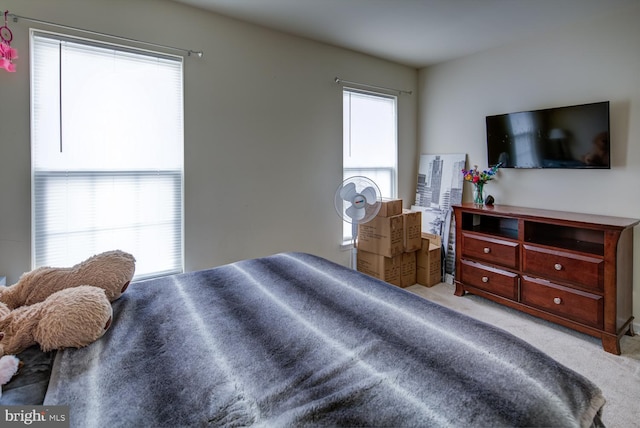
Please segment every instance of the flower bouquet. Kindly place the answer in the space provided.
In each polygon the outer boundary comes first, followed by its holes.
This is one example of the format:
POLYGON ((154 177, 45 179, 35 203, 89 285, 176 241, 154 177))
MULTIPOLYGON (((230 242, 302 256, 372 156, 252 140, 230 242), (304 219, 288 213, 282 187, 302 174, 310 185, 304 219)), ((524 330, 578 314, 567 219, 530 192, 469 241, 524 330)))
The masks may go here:
POLYGON ((484 195, 483 197, 484 186, 487 182, 494 179, 498 169, 502 165, 499 163, 487 170, 479 171, 477 165, 474 165, 474 168, 469 170, 462 169, 461 171, 463 175, 464 180, 473 184, 474 184, 474 188, 473 201, 475 204, 482 205, 484 204, 484 195))

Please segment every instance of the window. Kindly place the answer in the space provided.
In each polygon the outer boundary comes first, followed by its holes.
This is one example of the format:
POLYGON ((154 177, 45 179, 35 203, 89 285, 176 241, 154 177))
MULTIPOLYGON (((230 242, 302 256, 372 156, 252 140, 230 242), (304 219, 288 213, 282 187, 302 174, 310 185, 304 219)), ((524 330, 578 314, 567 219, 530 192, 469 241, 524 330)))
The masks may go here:
POLYGON ((121 249, 136 256, 136 279, 183 272, 183 127, 182 58, 31 30, 32 204, 32 266, 70 266, 102 251, 121 249))
MULTIPOLYGON (((358 175, 367 177, 375 182, 379 188, 383 197, 396 198, 397 191, 397 98, 393 96, 360 91, 344 88, 343 93, 343 179, 358 175)), ((343 231, 344 240, 350 240, 352 233, 351 225, 345 221, 343 231)))

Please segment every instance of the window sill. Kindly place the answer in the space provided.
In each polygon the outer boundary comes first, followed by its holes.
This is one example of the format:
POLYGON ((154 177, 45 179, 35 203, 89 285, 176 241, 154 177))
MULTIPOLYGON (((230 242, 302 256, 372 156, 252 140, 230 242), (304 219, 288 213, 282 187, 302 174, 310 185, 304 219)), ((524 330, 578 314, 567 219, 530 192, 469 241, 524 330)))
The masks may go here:
POLYGON ((344 240, 339 246, 339 247, 341 251, 345 251, 350 250, 354 248, 353 242, 350 240, 344 240))

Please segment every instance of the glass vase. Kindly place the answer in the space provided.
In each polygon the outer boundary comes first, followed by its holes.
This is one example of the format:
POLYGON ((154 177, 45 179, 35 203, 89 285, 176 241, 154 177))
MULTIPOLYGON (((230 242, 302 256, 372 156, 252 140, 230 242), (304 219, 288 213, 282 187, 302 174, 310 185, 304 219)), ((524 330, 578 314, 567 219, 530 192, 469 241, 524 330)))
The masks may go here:
POLYGON ((484 205, 485 198, 486 196, 484 190, 484 184, 486 183, 474 183, 473 194, 473 203, 477 205, 482 206, 484 205))

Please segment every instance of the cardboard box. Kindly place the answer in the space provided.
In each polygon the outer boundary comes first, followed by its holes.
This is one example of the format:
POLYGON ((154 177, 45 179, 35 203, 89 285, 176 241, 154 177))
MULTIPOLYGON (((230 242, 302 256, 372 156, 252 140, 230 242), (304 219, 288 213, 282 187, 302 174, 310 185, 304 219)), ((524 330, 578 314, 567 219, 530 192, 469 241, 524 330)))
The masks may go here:
POLYGON ((404 252, 412 252, 421 249, 422 245, 422 239, 421 235, 422 231, 422 211, 413 211, 404 209, 403 212, 404 221, 403 219, 403 248, 404 252))
POLYGON ((416 279, 417 266, 416 263, 416 252, 410 252, 408 253, 403 253, 401 263, 401 287, 407 287, 413 285, 417 282, 416 279))
POLYGON ((390 217, 402 214, 403 208, 402 209, 403 203, 402 199, 381 198, 381 206, 377 216, 384 217, 390 217))
POLYGON ((403 243, 403 214, 390 217, 384 217, 376 216, 369 222, 358 225, 357 249, 360 250, 389 257, 393 257, 402 254, 404 246, 403 243))
POLYGON ((422 233, 422 248, 416 252, 416 280, 418 284, 424 285, 430 287, 442 281, 441 258, 441 239, 439 235, 434 234, 422 233))
POLYGON ((390 258, 381 255, 359 250, 357 251, 357 270, 363 273, 390 283, 397 286, 401 286, 401 273, 402 255, 398 255, 394 257, 390 258))

